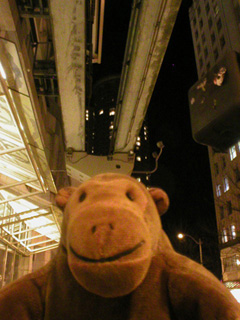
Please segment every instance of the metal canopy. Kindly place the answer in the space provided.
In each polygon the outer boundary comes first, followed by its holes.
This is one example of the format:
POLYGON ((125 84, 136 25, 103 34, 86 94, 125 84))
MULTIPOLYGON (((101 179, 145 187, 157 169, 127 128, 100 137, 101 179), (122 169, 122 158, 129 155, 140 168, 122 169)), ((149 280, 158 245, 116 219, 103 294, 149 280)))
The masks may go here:
POLYGON ((24 255, 28 255, 57 247, 59 242, 60 232, 55 210, 49 201, 45 200, 41 197, 49 190, 56 192, 56 188, 48 165, 48 161, 42 143, 33 109, 31 100, 19 57, 15 44, 5 39, 0 39, 0 150, 0 240, 16 251, 24 255))

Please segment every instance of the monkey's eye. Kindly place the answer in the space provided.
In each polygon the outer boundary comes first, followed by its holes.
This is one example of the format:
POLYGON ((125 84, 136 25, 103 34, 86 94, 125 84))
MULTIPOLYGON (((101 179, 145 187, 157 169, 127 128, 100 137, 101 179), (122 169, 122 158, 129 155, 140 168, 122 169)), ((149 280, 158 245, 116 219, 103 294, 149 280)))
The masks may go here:
POLYGON ((126 192, 126 194, 127 198, 131 201, 134 201, 134 198, 131 192, 126 192))
POLYGON ((79 200, 81 202, 83 202, 85 200, 86 196, 86 192, 84 192, 80 195, 79 200))

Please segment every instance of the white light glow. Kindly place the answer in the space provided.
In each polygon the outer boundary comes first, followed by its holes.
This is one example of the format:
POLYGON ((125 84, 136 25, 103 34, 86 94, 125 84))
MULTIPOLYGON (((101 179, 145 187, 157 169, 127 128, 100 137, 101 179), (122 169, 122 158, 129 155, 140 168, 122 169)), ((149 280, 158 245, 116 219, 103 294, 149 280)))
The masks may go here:
POLYGON ((2 78, 6 80, 6 74, 2 65, 0 61, 0 71, 2 78))
POLYGON ((240 303, 240 289, 232 289, 234 290, 230 290, 232 294, 239 303, 240 303))
POLYGON ((184 234, 180 233, 176 236, 180 239, 183 239, 184 238, 184 234))

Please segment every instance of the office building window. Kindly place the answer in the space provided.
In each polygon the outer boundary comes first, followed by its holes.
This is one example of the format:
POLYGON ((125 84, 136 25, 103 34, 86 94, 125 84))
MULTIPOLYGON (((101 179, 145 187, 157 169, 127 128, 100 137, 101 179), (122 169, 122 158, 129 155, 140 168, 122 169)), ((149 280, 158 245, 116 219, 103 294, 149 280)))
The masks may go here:
POLYGON ((220 216, 221 220, 224 219, 224 207, 222 206, 219 207, 220 216))
POLYGON ((220 45, 222 49, 223 49, 226 43, 225 40, 224 36, 222 35, 220 38, 220 45))
POLYGON ((227 230, 224 228, 222 231, 222 243, 224 243, 228 242, 227 230))
POLYGON ((215 5, 214 6, 214 11, 216 17, 219 13, 219 8, 217 4, 215 5))
POLYGON ((240 142, 238 142, 238 149, 240 152, 240 142))
POLYGON ((217 197, 220 197, 221 195, 221 185, 220 184, 216 186, 216 193, 217 197))
POLYGON ((222 168, 224 169, 226 166, 226 162, 225 157, 222 157, 222 168))
POLYGON ((207 15, 209 13, 210 9, 209 3, 207 3, 205 7, 207 15))
POLYGON ((227 201, 227 209, 228 215, 231 215, 232 213, 232 205, 231 201, 227 201))
POLYGON ((231 236, 233 240, 236 239, 236 229, 235 225, 231 225, 230 229, 231 231, 231 236))
POLYGON ((208 55, 208 50, 206 46, 204 49, 204 53, 205 59, 208 55))
POLYGON ((224 192, 227 192, 229 189, 229 181, 227 176, 225 176, 224 179, 224 192))
POLYGON ((237 157, 237 154, 235 145, 231 147, 230 146, 229 151, 230 159, 231 161, 237 157))
POLYGON ((211 16, 208 20, 209 28, 210 30, 212 28, 213 22, 211 16))
POLYGON ((235 180, 237 184, 240 180, 240 172, 238 167, 237 166, 234 170, 235 176, 235 180))
POLYGON ((217 26, 218 32, 220 32, 222 28, 222 22, 220 18, 219 18, 217 22, 217 26))
POLYGON ((223 259, 224 272, 229 272, 236 271, 240 269, 240 259, 239 255, 232 255, 234 256, 227 257, 223 259))
POLYGON ((214 163, 214 167, 215 175, 217 176, 219 173, 219 168, 218 163, 214 163))
POLYGON ((211 37, 212 44, 214 44, 216 40, 215 34, 213 33, 212 32, 211 37))
POLYGON ((199 34, 197 29, 195 32, 195 36, 196 40, 198 40, 199 34))
POLYGON ((199 15, 201 14, 201 9, 200 4, 197 9, 198 16, 199 15))

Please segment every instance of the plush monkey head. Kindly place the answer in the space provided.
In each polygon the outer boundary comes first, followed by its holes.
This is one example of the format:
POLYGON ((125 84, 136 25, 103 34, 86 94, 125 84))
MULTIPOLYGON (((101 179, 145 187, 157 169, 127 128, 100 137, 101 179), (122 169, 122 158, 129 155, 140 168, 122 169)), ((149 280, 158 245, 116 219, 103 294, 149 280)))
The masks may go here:
POLYGON ((148 190, 140 183, 134 179, 124 175, 107 173, 98 175, 84 183, 77 188, 70 187, 60 190, 56 198, 56 203, 64 209, 61 244, 66 248, 69 268, 77 282, 88 291, 103 297, 116 297, 128 294, 141 284, 147 273, 153 256, 157 251, 161 238, 162 231, 159 215, 167 210, 169 203, 166 193, 160 189, 152 189, 148 190))

